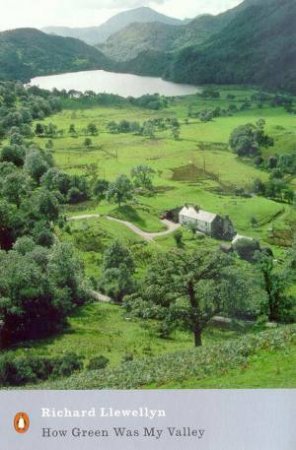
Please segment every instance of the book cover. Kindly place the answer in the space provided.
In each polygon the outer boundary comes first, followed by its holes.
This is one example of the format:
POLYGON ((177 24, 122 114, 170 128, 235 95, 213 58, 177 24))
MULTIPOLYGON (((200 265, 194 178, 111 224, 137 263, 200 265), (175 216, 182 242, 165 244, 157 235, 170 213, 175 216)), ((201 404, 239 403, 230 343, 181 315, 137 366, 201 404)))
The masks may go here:
POLYGON ((4 450, 51 449, 154 450, 296 450, 296 195, 296 0, 209 0, 71 0, 0 0, 0 448, 4 450))

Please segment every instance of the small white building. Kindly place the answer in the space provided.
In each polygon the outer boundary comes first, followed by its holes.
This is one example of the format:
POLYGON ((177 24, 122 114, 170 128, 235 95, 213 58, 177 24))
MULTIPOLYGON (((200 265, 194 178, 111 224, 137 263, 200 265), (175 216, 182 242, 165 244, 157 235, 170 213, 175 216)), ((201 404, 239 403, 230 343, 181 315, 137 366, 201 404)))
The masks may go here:
POLYGON ((235 232, 231 220, 227 217, 223 218, 217 214, 198 209, 192 206, 185 205, 180 211, 179 214, 179 223, 182 225, 187 225, 192 224, 196 226, 196 230, 218 239, 231 240, 235 236, 235 232))
POLYGON ((184 206, 184 208, 180 211, 179 216, 179 223, 183 225, 193 224, 196 225, 198 231, 203 232, 207 234, 211 234, 212 228, 212 224, 215 220, 217 218, 217 214, 210 213, 202 210, 197 210, 192 206, 184 206))

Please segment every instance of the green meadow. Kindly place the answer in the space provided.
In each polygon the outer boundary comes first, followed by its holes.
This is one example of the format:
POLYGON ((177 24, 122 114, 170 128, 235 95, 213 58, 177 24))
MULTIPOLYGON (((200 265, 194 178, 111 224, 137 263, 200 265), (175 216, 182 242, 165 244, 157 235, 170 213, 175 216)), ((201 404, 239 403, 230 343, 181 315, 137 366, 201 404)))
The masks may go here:
MULTIPOLYGON (((288 153, 295 150, 296 123, 294 115, 288 113, 281 107, 271 107, 264 104, 259 108, 254 102, 248 110, 235 112, 230 117, 219 117, 205 124, 196 118, 187 118, 190 107, 195 113, 203 109, 215 107, 226 108, 231 104, 239 108, 242 103, 250 98, 254 91, 250 89, 236 89, 226 88, 220 91, 221 95, 219 99, 206 99, 196 96, 171 99, 167 108, 157 111, 131 106, 80 108, 78 103, 43 122, 55 124, 59 130, 64 130, 64 136, 54 139, 54 158, 57 166, 71 173, 86 174, 91 164, 98 177, 112 181, 120 174, 130 175, 131 169, 139 164, 147 164, 155 170, 156 195, 152 197, 138 196, 133 204, 125 210, 117 211, 115 207, 104 202, 87 204, 68 210, 69 215, 92 213, 108 214, 131 221, 144 230, 154 232, 163 230, 158 218, 163 211, 189 203, 198 204, 201 208, 230 216, 238 232, 252 236, 270 244, 268 234, 271 227, 285 228, 287 216, 292 215, 292 208, 286 204, 280 204, 262 197, 245 198, 234 195, 235 188, 249 188, 255 179, 268 180, 268 172, 258 169, 248 161, 242 160, 230 151, 228 144, 229 137, 234 128, 247 123, 254 123, 262 118, 266 121, 266 132, 275 139, 274 147, 264 150, 266 159, 270 154, 288 153), (154 139, 127 133, 113 134, 108 131, 107 126, 108 122, 125 120, 143 122, 151 118, 178 118, 181 125, 179 139, 175 141, 168 130, 157 132, 154 139), (88 149, 84 147, 85 136, 83 132, 89 123, 95 123, 99 131, 98 136, 91 136, 92 146, 88 149), (68 131, 71 124, 75 125, 78 137, 70 137, 68 131), (251 226, 251 218, 256 218, 257 228, 251 226), (235 100, 226 99, 230 95, 235 95, 235 100)), ((36 138, 40 146, 45 144, 45 138, 36 138)), ((108 226, 114 229, 117 225, 109 223, 108 226)))
POLYGON ((159 386, 149 386, 150 388, 173 389, 253 389, 260 388, 271 389, 275 388, 279 389, 283 388, 287 388, 291 389, 296 387, 296 371, 295 366, 290 362, 296 360, 296 347, 294 343, 292 346, 288 346, 286 350, 261 351, 250 358, 247 363, 239 368, 233 369, 228 371, 223 375, 212 377, 208 377, 204 380, 197 380, 194 377, 178 382, 173 381, 159 386))
MULTIPOLYGON (((53 356, 69 352, 74 352, 85 359, 86 365, 91 357, 98 355, 103 355, 109 359, 111 368, 119 365, 131 356, 135 361, 144 357, 155 357, 159 355, 192 349, 192 334, 180 331, 175 332, 171 339, 165 340, 156 336, 154 327, 152 323, 143 324, 124 316, 119 306, 107 304, 94 303, 81 309, 70 319, 67 331, 59 336, 42 340, 37 343, 27 343, 15 351, 16 356, 22 355, 24 351, 36 356, 53 356)), ((233 339, 241 334, 235 330, 222 331, 212 327, 205 334, 205 346, 218 342, 222 339, 233 339)))

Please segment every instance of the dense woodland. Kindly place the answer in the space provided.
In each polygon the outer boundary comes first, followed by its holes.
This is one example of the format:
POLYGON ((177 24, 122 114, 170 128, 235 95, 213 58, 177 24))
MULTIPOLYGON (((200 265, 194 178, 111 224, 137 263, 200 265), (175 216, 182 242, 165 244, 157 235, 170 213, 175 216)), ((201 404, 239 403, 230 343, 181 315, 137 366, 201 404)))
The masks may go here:
POLYGON ((286 0, 279 2, 275 0, 245 1, 246 8, 237 14, 233 20, 221 31, 199 46, 193 46, 182 51, 178 54, 167 74, 172 80, 192 82, 198 84, 202 83, 231 84, 256 84, 271 88, 276 87, 285 90, 296 91, 294 72, 296 59, 295 48, 293 44, 295 40, 295 29, 296 5, 293 0, 286 0))
POLYGON ((111 67, 111 63, 107 57, 92 47, 76 39, 47 35, 35 29, 27 29, 29 28, 0 32, 0 79, 5 80, 19 80, 27 82, 33 77, 51 74, 75 71, 88 70, 99 68, 103 68, 107 69, 111 67))
POLYGON ((1 147, 0 164, 1 179, 0 184, 0 265, 1 291, 0 314, 1 318, 0 335, 1 348, 8 347, 21 340, 36 339, 58 331, 64 326, 66 317, 79 305, 83 304, 87 299, 83 277, 83 270, 73 248, 66 244, 58 242, 54 234, 54 224, 61 220, 60 213, 61 200, 58 193, 49 191, 43 178, 52 169, 53 159, 49 150, 42 150, 32 143, 33 132, 31 126, 33 119, 42 118, 60 110, 60 104, 58 99, 47 94, 46 98, 35 95, 21 85, 10 82, 1 84, 0 89, 1 105, 0 109, 1 137, 7 142, 1 147))

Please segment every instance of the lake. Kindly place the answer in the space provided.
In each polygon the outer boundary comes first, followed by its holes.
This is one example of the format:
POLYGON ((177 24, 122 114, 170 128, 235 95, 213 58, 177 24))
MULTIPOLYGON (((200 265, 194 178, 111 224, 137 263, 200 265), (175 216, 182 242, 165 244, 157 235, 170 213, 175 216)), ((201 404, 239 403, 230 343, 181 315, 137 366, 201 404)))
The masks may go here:
POLYGON ((195 86, 184 84, 179 84, 167 81, 160 78, 150 77, 119 73, 108 72, 103 70, 96 70, 94 71, 88 71, 47 76, 37 77, 31 80, 30 84, 44 89, 51 90, 55 88, 59 90, 75 90, 83 92, 90 90, 99 93, 105 93, 116 94, 125 97, 132 96, 136 98, 146 94, 153 94, 158 93, 164 96, 181 96, 194 94, 202 90, 195 86))

